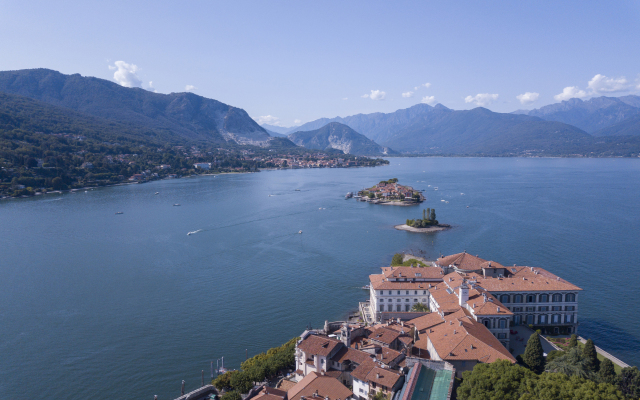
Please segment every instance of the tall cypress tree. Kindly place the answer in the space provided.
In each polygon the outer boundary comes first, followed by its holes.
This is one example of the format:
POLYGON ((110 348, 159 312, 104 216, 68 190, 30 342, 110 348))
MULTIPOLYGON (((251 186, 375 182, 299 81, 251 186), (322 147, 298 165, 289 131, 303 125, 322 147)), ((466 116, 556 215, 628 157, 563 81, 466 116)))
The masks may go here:
POLYGON ((522 356, 524 362, 529 369, 536 373, 541 373, 544 369, 544 365, 545 363, 543 355, 543 350, 538 333, 533 333, 528 340, 526 348, 523 357, 522 356))
POLYGON ((588 339, 583 349, 583 353, 587 361, 589 370, 595 373, 599 372, 600 366, 600 362, 598 358, 597 359, 597 354, 594 343, 591 339, 588 339))
POLYGON ((431 209, 431 213, 430 218, 431 221, 435 221, 436 220, 436 216, 435 209, 431 209))
POLYGON ((616 375, 614 366, 611 360, 605 358, 600 365, 600 369, 598 373, 598 378, 601 383, 610 383, 614 384, 616 379, 616 375))
POLYGON ((573 348, 577 346, 577 336, 576 334, 572 334, 570 339, 568 345, 569 348, 573 348))

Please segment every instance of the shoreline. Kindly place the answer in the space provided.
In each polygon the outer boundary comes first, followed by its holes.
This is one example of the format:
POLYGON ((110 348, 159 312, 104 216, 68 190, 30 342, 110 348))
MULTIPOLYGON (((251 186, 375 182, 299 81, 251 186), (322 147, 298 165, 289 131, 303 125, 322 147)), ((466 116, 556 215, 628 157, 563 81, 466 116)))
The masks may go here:
POLYGON ((410 232, 419 233, 428 233, 446 230, 451 228, 451 226, 438 225, 436 226, 425 228, 416 228, 409 226, 405 224, 400 224, 402 225, 395 225, 394 228, 398 230, 402 230, 410 232))

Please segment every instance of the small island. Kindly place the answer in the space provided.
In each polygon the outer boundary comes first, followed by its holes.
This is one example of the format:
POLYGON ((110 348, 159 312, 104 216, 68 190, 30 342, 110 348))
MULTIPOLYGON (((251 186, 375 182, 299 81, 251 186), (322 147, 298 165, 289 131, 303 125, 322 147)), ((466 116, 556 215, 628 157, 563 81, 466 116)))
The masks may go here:
POLYGON ((450 228, 451 226, 447 224, 439 224, 436 218, 436 214, 435 209, 428 208, 423 210, 423 214, 422 219, 407 219, 405 224, 395 226, 396 229, 401 230, 420 233, 426 233, 444 230, 450 228))
POLYGON ((409 186, 400 185, 397 178, 393 178, 388 180, 379 182, 378 184, 370 188, 362 190, 358 192, 358 199, 369 202, 373 204, 394 205, 405 206, 412 205, 416 205, 423 202, 425 199, 423 194, 409 186))

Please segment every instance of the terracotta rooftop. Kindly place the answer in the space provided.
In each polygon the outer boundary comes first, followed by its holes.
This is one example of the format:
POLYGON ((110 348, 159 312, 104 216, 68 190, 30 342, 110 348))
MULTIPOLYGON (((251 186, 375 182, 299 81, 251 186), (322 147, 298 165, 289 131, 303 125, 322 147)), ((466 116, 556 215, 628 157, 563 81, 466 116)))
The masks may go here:
POLYGON ((350 361, 357 364, 361 364, 365 361, 371 358, 370 354, 362 351, 351 348, 345 346, 339 350, 331 359, 331 360, 336 362, 343 363, 347 361, 350 361))
POLYGON ((401 278, 414 279, 442 279, 443 274, 441 269, 436 267, 383 267, 382 270, 384 276, 388 279, 397 279, 401 278))
POLYGON ((352 371, 351 372, 351 376, 361 381, 367 382, 367 376, 371 370, 375 367, 376 367, 376 363, 375 362, 371 360, 367 360, 362 364, 360 364, 357 368, 352 371))
POLYGON ((415 327, 418 332, 421 332, 428 328, 438 325, 444 322, 444 318, 440 314, 436 312, 432 312, 422 316, 414 319, 407 322, 415 327))
POLYGON ((441 359, 448 360, 477 360, 484 363, 490 363, 497 360, 502 359, 508 360, 515 363, 515 359, 509 352, 489 330, 483 325, 475 320, 471 317, 466 316, 461 318, 452 319, 443 324, 427 329, 426 334, 441 359))
POLYGON ((263 386, 263 387, 253 399, 268 400, 284 400, 287 395, 287 392, 283 390, 272 388, 267 386, 263 386))
POLYGON ((505 267, 509 273, 509 277, 497 278, 485 278, 481 276, 475 277, 478 284, 483 288, 491 292, 528 291, 574 291, 582 289, 542 268, 536 267, 512 266, 514 267, 505 267))
POLYGON ((400 379, 401 375, 391 370, 382 368, 375 366, 369 372, 366 377, 366 381, 372 382, 385 387, 390 390, 397 382, 400 379))
MULTIPOLYGON (((469 289, 469 299, 466 303, 468 306, 470 312, 476 315, 500 315, 509 316, 514 314, 492 295, 481 288, 469 289), (486 294, 486 300, 484 299, 486 294)), ((459 288, 456 292, 459 293, 459 288)))
POLYGON ((453 265, 459 269, 470 270, 475 270, 480 269, 482 264, 487 261, 477 256, 471 255, 465 252, 460 253, 439 258, 436 260, 436 264, 440 266, 448 266, 453 265))
POLYGON ((503 265, 494 261, 488 261, 481 264, 480 267, 484 269, 491 268, 505 268, 503 265))
POLYGON ((353 395, 352 391, 347 388, 339 381, 333 377, 320 375, 315 372, 312 372, 308 374, 287 392, 289 400, 298 400, 303 396, 308 398, 313 397, 316 392, 318 397, 327 397, 331 400, 335 400, 339 399, 344 400, 353 395))
POLYGON ((387 327, 381 327, 383 328, 376 329, 369 337, 370 340, 378 341, 384 344, 389 345, 401 335, 400 333, 392 329, 388 329, 387 327))
POLYGON ((336 339, 325 336, 311 334, 308 336, 298 344, 298 348, 308 354, 318 355, 327 357, 337 346, 344 345, 336 339))

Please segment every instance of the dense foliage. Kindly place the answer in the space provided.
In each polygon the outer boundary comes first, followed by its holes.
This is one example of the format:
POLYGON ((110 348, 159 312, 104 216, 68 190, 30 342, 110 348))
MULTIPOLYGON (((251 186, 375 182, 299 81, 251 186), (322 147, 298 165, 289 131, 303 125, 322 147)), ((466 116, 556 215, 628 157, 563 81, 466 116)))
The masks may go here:
POLYGON ((417 228, 425 228, 430 226, 434 226, 438 225, 438 220, 437 222, 436 216, 435 209, 428 208, 423 210, 423 215, 422 219, 414 219, 416 220, 407 219, 406 224, 409 226, 417 228))
POLYGON ((261 382, 268 378, 276 376, 278 372, 294 366, 295 362, 295 347, 296 343, 299 338, 293 338, 282 346, 270 349, 265 353, 259 354, 247 360, 241 364, 241 370, 227 372, 219 376, 212 382, 214 386, 220 390, 224 389, 227 390, 231 389, 243 393, 247 393, 253 387, 255 382, 261 382))
POLYGON ((607 383, 597 383, 593 381, 575 376, 570 377, 561 373, 550 373, 546 372, 538 375, 527 369, 504 360, 500 360, 490 364, 477 364, 472 371, 463 371, 463 382, 457 390, 458 400, 555 400, 578 399, 623 400, 624 396, 615 385, 607 383))
POLYGON ((411 311, 418 312, 429 312, 430 310, 428 306, 424 304, 420 303, 417 303, 412 306, 411 311))

